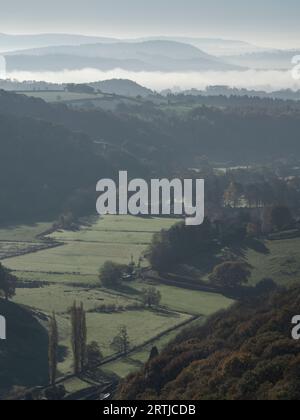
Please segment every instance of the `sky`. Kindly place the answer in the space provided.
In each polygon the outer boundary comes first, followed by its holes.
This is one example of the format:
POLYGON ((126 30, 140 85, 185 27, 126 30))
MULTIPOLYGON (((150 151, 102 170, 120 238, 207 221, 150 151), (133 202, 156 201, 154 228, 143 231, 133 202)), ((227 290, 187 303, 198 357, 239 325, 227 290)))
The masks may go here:
POLYGON ((7 1, 1 0, 0 33, 74 33, 127 38, 125 37, 169 35, 216 37, 245 40, 262 46, 291 48, 300 46, 300 0, 124 0, 11 0, 7 1))

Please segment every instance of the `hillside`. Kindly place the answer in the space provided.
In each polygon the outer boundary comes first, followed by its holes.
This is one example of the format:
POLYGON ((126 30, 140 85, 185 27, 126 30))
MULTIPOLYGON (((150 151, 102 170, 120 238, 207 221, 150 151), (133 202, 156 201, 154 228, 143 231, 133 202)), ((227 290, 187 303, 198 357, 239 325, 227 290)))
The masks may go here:
POLYGON ((137 374, 129 376, 120 387, 118 394, 119 399, 209 400, 298 400, 300 396, 299 368, 300 358, 300 342, 291 340, 291 320, 299 311, 299 294, 300 290, 299 286, 288 290, 279 290, 269 297, 263 296, 252 301, 244 302, 214 316, 203 327, 186 331, 164 350, 159 356, 149 363, 137 374))
POLYGON ((181 42, 192 45, 200 49, 208 54, 216 56, 227 56, 258 52, 262 50, 262 48, 252 44, 245 42, 237 40, 233 40, 218 38, 189 37, 175 36, 164 36, 160 37, 156 37, 146 38, 143 40, 167 40, 172 41, 181 42))
POLYGON ((9 71, 17 70, 40 71, 53 70, 53 71, 90 68, 94 68, 102 70, 111 70, 117 68, 136 71, 165 71, 172 72, 176 71, 203 70, 233 70, 241 68, 235 65, 229 64, 211 55, 205 53, 194 46, 180 42, 159 40, 157 41, 101 43, 73 46, 71 45, 40 48, 9 52, 5 54, 7 69, 9 71))
MULTIPOLYGON (((136 96, 147 97, 153 94, 153 91, 131 80, 123 79, 111 79, 89 83, 90 86, 104 93, 130 97, 138 97, 136 96)), ((7 91, 30 92, 37 94, 39 91, 44 92, 53 92, 57 96, 59 96, 59 92, 64 93, 66 85, 57 83, 57 84, 38 81, 26 81, 20 82, 16 80, 5 79, 7 80, 0 79, 0 88, 7 91)))
POLYGON ((133 97, 141 96, 142 97, 146 97, 153 94, 151 90, 144 87, 130 80, 120 79, 113 79, 92 83, 88 84, 96 89, 97 89, 104 93, 113 94, 122 96, 133 97))
POLYGON ((83 190, 94 189, 95 184, 100 177, 112 176, 114 172, 110 164, 102 157, 96 154, 93 149, 93 144, 89 138, 83 134, 73 133, 65 128, 48 122, 35 119, 0 114, 0 184, 1 188, 0 197, 1 204, 0 217, 0 222, 23 220, 28 220, 57 217, 65 208, 69 200, 77 198, 75 207, 90 206, 94 207, 94 199, 88 204, 83 190))
POLYGON ((25 34, 19 35, 5 34, 1 33, 0 36, 0 51, 3 52, 32 48, 40 48, 49 46, 70 45, 78 45, 86 43, 99 42, 106 42, 113 41, 113 39, 98 37, 80 35, 64 34, 39 34, 31 35, 25 34))
POLYGON ((48 337, 47 332, 35 318, 31 312, 19 306, 9 302, 6 302, 0 299, 0 314, 6 317, 7 323, 7 341, 0 341, 0 396, 5 392, 7 392, 11 386, 21 386, 28 387, 42 385, 48 382, 48 337))
POLYGON ((259 51, 261 48, 251 44, 237 40, 231 40, 215 38, 177 37, 172 36, 168 37, 164 36, 142 38, 123 40, 115 38, 101 37, 72 34, 48 34, 22 35, 0 34, 0 50, 1 52, 34 48, 41 48, 50 46, 75 45, 98 43, 102 42, 107 43, 134 42, 152 41, 155 40, 181 42, 192 45, 212 55, 229 55, 245 53, 250 53, 259 51))
POLYGON ((2 91, 0 95, 0 113, 16 116, 43 120, 55 124, 63 125, 68 131, 84 133, 94 141, 111 144, 114 148, 109 151, 107 157, 115 166, 129 162, 127 167, 139 175, 147 173, 147 168, 162 170, 162 162, 165 169, 177 167, 193 167, 198 158, 205 155, 211 160, 236 162, 238 164, 252 162, 263 162, 281 158, 298 157, 300 152, 297 134, 300 130, 298 103, 292 106, 281 101, 271 100, 271 107, 265 108, 269 104, 265 100, 244 98, 221 98, 213 101, 205 106, 197 98, 175 97, 173 105, 170 101, 169 106, 142 103, 133 107, 129 107, 116 112, 107 112, 100 109, 86 110, 76 110, 61 104, 49 104, 41 100, 2 91), (222 110, 213 106, 225 106, 222 110))

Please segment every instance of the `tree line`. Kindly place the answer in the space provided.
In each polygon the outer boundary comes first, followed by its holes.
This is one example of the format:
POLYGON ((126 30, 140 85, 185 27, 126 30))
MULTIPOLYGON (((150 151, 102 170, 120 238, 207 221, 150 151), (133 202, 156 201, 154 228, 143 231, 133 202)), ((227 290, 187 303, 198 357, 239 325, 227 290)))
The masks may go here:
POLYGON ((180 264, 188 264, 192 265, 196 262, 198 266, 209 269, 211 264, 220 259, 220 254, 223 254, 221 264, 215 265, 210 277, 211 284, 217 287, 231 289, 247 284, 251 274, 250 268, 242 258, 238 258, 234 253, 230 253, 230 249, 240 249, 244 246, 248 246, 249 242, 258 241, 263 238, 266 232, 280 232, 286 229, 293 229, 295 222, 292 213, 288 207, 283 206, 267 207, 262 214, 262 219, 253 220, 248 210, 242 209, 240 213, 233 214, 227 218, 212 221, 207 217, 203 224, 192 228, 181 222, 173 226, 168 230, 163 230, 154 236, 147 253, 147 257, 152 268, 162 274, 171 272, 180 264), (225 250, 229 250, 228 255, 224 254, 225 250))

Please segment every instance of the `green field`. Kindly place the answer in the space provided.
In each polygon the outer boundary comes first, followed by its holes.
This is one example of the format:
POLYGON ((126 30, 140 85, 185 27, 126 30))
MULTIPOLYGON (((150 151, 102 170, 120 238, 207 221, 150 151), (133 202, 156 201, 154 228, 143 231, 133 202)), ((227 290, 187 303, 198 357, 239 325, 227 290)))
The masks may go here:
POLYGON ((253 268, 251 284, 255 284, 259 281, 265 278, 271 278, 279 284, 288 286, 300 280, 300 238, 294 238, 296 239, 281 240, 265 241, 264 244, 266 248, 265 252, 259 252, 252 249, 247 250, 245 258, 246 260, 253 268))
POLYGON ((107 244, 83 242, 69 242, 61 247, 52 248, 47 250, 10 259, 4 264, 15 271, 29 271, 45 273, 62 273, 68 276, 68 274, 89 275, 94 275, 98 273, 100 268, 107 260, 111 260, 117 263, 128 264, 131 260, 131 255, 136 262, 141 254, 141 246, 137 244, 131 244, 127 246, 116 243, 107 244))
POLYGON ((21 254, 33 252, 39 249, 47 247, 46 243, 37 237, 46 231, 51 227, 51 223, 36 223, 38 224, 28 225, 10 226, 0 227, 0 260, 21 254))
MULTIPOLYGON (((119 313, 109 314, 91 313, 87 313, 88 342, 95 341, 99 343, 104 356, 108 356, 114 354, 115 350, 111 347, 111 343, 114 337, 118 332, 120 327, 126 326, 129 334, 131 347, 140 345, 173 327, 178 325, 191 318, 188 314, 165 314, 157 312, 138 310, 140 311, 130 311, 119 313)), ((65 356, 63 361, 59 364, 58 368, 61 373, 67 374, 72 372, 71 330, 70 325, 70 320, 68 314, 62 314, 57 316, 58 323, 60 334, 60 344, 65 350, 65 356)))
POLYGON ((112 293, 98 289, 87 289, 79 287, 73 287, 55 284, 51 284, 51 285, 39 288, 18 288, 14 302, 23 304, 27 306, 33 307, 37 310, 50 313, 54 311, 58 314, 65 313, 72 305, 74 301, 81 302, 83 303, 86 310, 89 311, 95 310, 103 304, 108 305, 112 304, 126 308, 129 305, 137 303, 137 299, 130 298, 125 296, 112 293))
POLYGON ((159 231, 163 228, 168 228, 174 224, 174 219, 147 219, 128 216, 107 216, 103 218, 99 218, 91 225, 84 226, 79 230, 74 232, 64 231, 55 232, 49 237, 63 243, 63 246, 9 259, 5 261, 5 265, 14 271, 20 273, 20 277, 24 277, 23 274, 28 272, 39 273, 41 278, 51 282, 51 275, 64 274, 64 282, 76 282, 73 275, 77 275, 77 282, 84 283, 91 276, 97 276, 100 268, 107 260, 112 260, 118 263, 127 264, 130 262, 132 257, 137 262, 144 252, 150 242, 154 233, 159 231), (72 280, 67 279, 69 275, 72 276, 72 280))
POLYGON ((49 229, 50 229, 53 223, 49 222, 43 223, 38 223, 30 225, 19 225, 15 226, 15 225, 4 226, 0 227, 0 241, 4 241, 35 242, 37 241, 37 236, 40 235, 49 229))
MULTIPOLYGON (((40 288, 28 289, 18 289, 15 301, 35 309, 48 316, 53 310, 57 313, 60 335, 60 344, 67 351, 64 358, 59 366, 60 373, 69 374, 72 369, 72 364, 70 344, 70 322, 68 310, 74 301, 83 302, 85 308, 88 312, 87 316, 88 340, 101 343, 101 349, 106 357, 115 352, 109 345, 120 326, 127 326, 132 346, 138 346, 166 331, 175 327, 192 318, 193 315, 204 315, 203 319, 217 311, 228 307, 232 301, 220 295, 196 291, 191 291, 169 286, 155 286, 162 292, 162 303, 170 312, 155 312, 147 310, 126 310, 128 306, 138 303, 139 294, 128 296, 111 291, 100 289, 88 289, 81 287, 73 287, 55 284, 40 288), (123 308, 123 312, 107 314, 92 312, 103 304, 114 304, 123 308)), ((106 371, 123 376, 124 372, 129 372, 138 368, 139 364, 147 359, 153 343, 123 360, 119 360, 110 364, 105 367, 106 371)), ((179 330, 175 330, 155 342, 159 347, 163 347, 170 340, 176 336, 179 330)), ((131 285, 138 291, 145 284, 135 284, 131 285)))
MULTIPOLYGON (((38 272, 30 271, 13 271, 13 274, 21 280, 26 282, 37 281, 42 283, 61 284, 80 286, 86 286, 91 287, 99 285, 99 274, 89 275, 85 275, 57 273, 52 273, 37 271, 38 272)), ((8 265, 8 260, 5 260, 3 264, 8 265)))
MULTIPOLYGON (((161 292, 162 298, 161 304, 172 310, 195 315, 209 316, 219 310, 228 308, 233 302, 233 301, 223 296, 218 294, 186 289, 158 284, 154 284, 155 288, 161 292)), ((139 291, 144 287, 143 283, 134 282, 134 285, 139 291)))
MULTIPOLYGON (((153 344, 162 348, 175 337, 185 323, 193 320, 196 315, 200 321, 217 311, 228 307, 233 302, 220 295, 156 284, 162 295, 162 309, 155 311, 141 309, 140 294, 145 284, 138 280, 124 285, 117 291, 102 289, 98 275, 99 269, 105 261, 110 260, 120 263, 128 264, 132 258, 137 262, 142 257, 154 234, 164 228, 168 229, 177 221, 173 219, 141 218, 126 216, 107 216, 82 221, 82 227, 76 231, 56 231, 46 238, 60 242, 61 246, 30 253, 3 260, 4 265, 12 269, 17 276, 25 282, 38 281, 42 287, 17 288, 15 302, 30 308, 37 312, 44 322, 53 311, 57 314, 61 351, 59 370, 62 375, 72 372, 71 330, 69 310, 74 301, 82 302, 87 313, 88 342, 97 340, 105 357, 111 355, 116 351, 111 346, 111 342, 121 326, 127 327, 132 347, 141 347, 126 358, 104 365, 104 372, 117 374, 121 377, 140 367, 142 362, 146 361, 153 344), (99 312, 99 308, 104 305, 113 305, 119 309, 109 313, 99 312)), ((12 247, 35 246, 44 240, 36 237, 50 228, 50 224, 39 224, 32 226, 20 226, 0 230, 0 241, 11 241, 12 247)), ((71 389, 81 389, 88 384, 76 380, 67 385, 71 389)), ((146 265, 148 261, 144 259, 141 264, 146 265)))
POLYGON ((3 259, 8 258, 17 254, 21 254, 29 252, 33 252, 41 247, 45 246, 44 245, 43 243, 23 242, 12 242, 0 241, 0 259, 3 259))

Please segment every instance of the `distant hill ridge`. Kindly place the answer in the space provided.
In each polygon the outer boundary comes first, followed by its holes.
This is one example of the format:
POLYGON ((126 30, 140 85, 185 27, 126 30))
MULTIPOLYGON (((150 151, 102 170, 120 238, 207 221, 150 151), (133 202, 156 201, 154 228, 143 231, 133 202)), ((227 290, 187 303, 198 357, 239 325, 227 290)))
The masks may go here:
MULTIPOLYGON (((109 79, 107 80, 94 82, 84 84, 90 86, 97 90, 99 90, 104 93, 120 95, 121 96, 135 97, 139 96, 146 97, 153 94, 153 91, 131 80, 127 79, 109 79)), ((27 81, 21 82, 14 80, 6 79, 8 80, 0 80, 0 89, 11 91, 18 91, 22 92, 33 91, 64 91, 66 84, 58 84, 50 83, 42 81, 27 81)))
POLYGON ((148 37, 132 39, 121 39, 109 37, 93 36, 89 36, 74 34, 47 34, 25 35, 18 35, 0 34, 0 52, 43 47, 63 45, 76 45, 96 43, 140 42, 142 41, 165 40, 181 42, 189 44, 201 49, 208 54, 213 55, 229 55, 256 52, 261 51, 261 48, 243 41, 218 38, 189 37, 173 36, 168 37, 164 36, 148 37))
POLYGON ((76 45, 54 46, 9 52, 5 54, 8 71, 19 71, 23 70, 30 71, 45 71, 49 70, 53 71, 92 68, 103 70, 110 70, 118 68, 134 71, 163 71, 167 72, 188 71, 217 70, 220 71, 241 69, 240 66, 229 64, 225 61, 204 52, 192 45, 180 42, 164 40, 154 40, 154 41, 99 43, 76 45))

